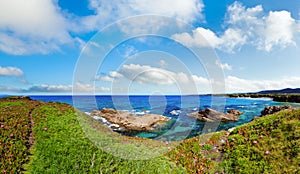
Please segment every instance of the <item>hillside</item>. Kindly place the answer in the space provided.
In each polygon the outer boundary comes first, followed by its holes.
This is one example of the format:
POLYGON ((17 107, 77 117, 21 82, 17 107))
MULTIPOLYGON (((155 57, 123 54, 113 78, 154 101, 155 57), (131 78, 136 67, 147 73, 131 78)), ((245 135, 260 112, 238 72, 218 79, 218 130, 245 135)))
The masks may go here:
POLYGON ((285 111, 258 119, 250 123, 239 127, 230 133, 226 131, 199 136, 179 142, 166 142, 121 136, 110 131, 104 126, 66 104, 58 103, 47 103, 18 97, 16 98, 0 99, 0 119, 1 131, 0 150, 1 154, 0 163, 0 173, 103 173, 212 173, 216 172, 235 173, 295 173, 299 169, 300 155, 300 110, 285 111), (141 159, 150 155, 154 158, 141 159), (153 155, 160 151, 161 155, 153 155), (127 152, 136 152, 132 154, 127 152))
POLYGON ((287 89, 275 90, 267 90, 258 92, 258 94, 300 94, 300 88, 294 88, 296 89, 289 88, 285 88, 287 89))
POLYGON ((292 88, 285 88, 287 89, 277 90, 270 90, 262 91, 255 93, 245 93, 229 94, 226 96, 233 97, 247 97, 256 98, 260 98, 264 97, 271 98, 275 101, 282 102, 287 102, 300 103, 300 88, 290 89, 292 88))

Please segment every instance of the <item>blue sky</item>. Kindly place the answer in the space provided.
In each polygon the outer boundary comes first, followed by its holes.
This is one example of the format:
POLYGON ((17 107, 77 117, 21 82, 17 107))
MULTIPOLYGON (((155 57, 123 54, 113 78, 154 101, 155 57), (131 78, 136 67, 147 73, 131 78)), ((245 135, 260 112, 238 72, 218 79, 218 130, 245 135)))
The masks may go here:
POLYGON ((170 94, 184 94, 224 92, 229 93, 300 87, 300 1, 290 0, 284 2, 279 0, 223 1, 215 0, 154 0, 150 1, 142 0, 84 0, 76 2, 67 0, 30 0, 26 1, 13 0, 0 3, 0 94, 72 94, 72 89, 76 89, 77 93, 118 94, 151 94, 155 93, 170 94), (129 20, 132 16, 149 14, 170 17, 171 21, 157 20, 145 20, 141 21, 129 20), (150 36, 131 38, 117 45, 109 44, 123 35, 138 36, 141 32, 150 36), (96 61, 104 52, 100 52, 102 48, 110 49, 102 62, 96 61), (200 60, 192 53, 190 48, 202 50, 200 60), (86 63, 79 79, 75 76, 82 63, 86 63), (220 75, 221 79, 215 79, 211 76, 212 72, 220 75), (127 21, 122 26, 118 26, 115 21, 127 21), (188 27, 180 29, 179 22, 185 23, 188 27), (215 91, 214 87, 224 85, 224 89, 215 91), (213 51, 215 56, 211 57, 205 50, 213 51), (164 37, 158 36, 162 31, 166 31, 164 37), (88 52, 92 50, 92 55, 87 58, 88 52), (98 40, 100 37, 105 43, 98 40), (112 31, 106 33, 102 30, 112 31))

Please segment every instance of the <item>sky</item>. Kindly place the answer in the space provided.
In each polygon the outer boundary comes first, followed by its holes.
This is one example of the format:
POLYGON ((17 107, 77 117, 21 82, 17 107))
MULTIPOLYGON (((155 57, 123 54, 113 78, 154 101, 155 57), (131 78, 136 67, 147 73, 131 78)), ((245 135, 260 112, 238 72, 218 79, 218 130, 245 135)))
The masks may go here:
POLYGON ((108 1, 100 0, 79 0, 75 1, 63 0, 12 0, 8 1, 0 1, 0 94, 26 95, 81 94, 197 94, 251 92, 266 90, 300 87, 300 0, 250 0, 240 1, 228 0, 224 1, 212 0, 115 0, 108 1))

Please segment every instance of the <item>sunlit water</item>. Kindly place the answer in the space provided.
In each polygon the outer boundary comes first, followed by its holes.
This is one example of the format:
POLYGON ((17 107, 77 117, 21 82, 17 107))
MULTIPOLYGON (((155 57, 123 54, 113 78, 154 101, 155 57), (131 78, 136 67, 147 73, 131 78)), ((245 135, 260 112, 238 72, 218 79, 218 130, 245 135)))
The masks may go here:
MULTIPOLYGON (((218 97, 206 95, 208 96, 78 96, 74 98, 72 96, 31 96, 32 99, 40 100, 48 102, 50 101, 57 102, 67 103, 74 106, 81 111, 88 113, 96 109, 108 108, 112 108, 120 110, 126 110, 133 113, 136 113, 142 116, 145 113, 151 113, 164 115, 173 118, 167 124, 166 128, 156 132, 150 132, 128 133, 126 135, 150 138, 164 138, 170 140, 179 140, 201 134, 204 132, 225 130, 251 121, 255 116, 259 116, 261 111, 263 110, 265 106, 274 105, 283 105, 287 103, 275 102, 270 99, 262 98, 257 99, 245 98, 227 98, 218 96, 218 97), (209 125, 212 129, 203 129, 206 123, 199 121, 197 121, 187 116, 188 113, 194 112, 209 107, 225 113, 228 109, 236 109, 243 112, 243 114, 237 122, 222 123, 214 125, 209 125)), ((300 105, 291 103, 290 105, 297 107, 300 105)))

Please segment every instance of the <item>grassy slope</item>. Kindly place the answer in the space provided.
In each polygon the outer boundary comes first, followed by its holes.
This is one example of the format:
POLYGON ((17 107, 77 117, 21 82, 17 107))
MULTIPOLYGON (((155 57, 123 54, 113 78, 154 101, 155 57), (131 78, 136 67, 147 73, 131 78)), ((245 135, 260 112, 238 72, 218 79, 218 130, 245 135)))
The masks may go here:
MULTIPOLYGON (((78 122, 75 112, 70 106, 64 104, 50 103, 43 103, 35 102, 40 105, 37 107, 28 107, 29 101, 22 101, 22 106, 18 107, 12 105, 20 105, 14 101, 5 102, 1 101, 0 109, 2 114, 5 107, 10 106, 10 110, 5 109, 9 113, 25 113, 27 121, 22 125, 29 124, 28 113, 30 110, 34 124, 33 128, 34 144, 29 151, 28 136, 28 131, 23 135, 13 138, 9 136, 10 132, 14 131, 13 125, 9 130, 1 131, 1 165, 1 173, 14 173, 23 171, 24 163, 28 163, 25 166, 27 173, 153 173, 184 173, 185 169, 175 166, 175 163, 171 162, 164 156, 157 157, 150 160, 128 160, 116 157, 100 149, 86 137, 78 122), (19 153, 16 151, 24 151, 18 157, 18 159, 10 161, 9 153, 19 153), (25 146, 17 146, 8 150, 6 148, 11 146, 8 142, 18 143, 22 141, 25 146), (32 154, 28 161, 30 152, 32 154)), ((10 121, 14 123, 7 122, 7 115, 0 118, 1 124, 20 124, 19 120, 10 121)), ((128 144, 128 148, 131 148, 131 144, 128 144)))
POLYGON ((293 111, 283 111, 273 115, 264 117, 245 125, 239 127, 232 132, 228 138, 228 142, 223 145, 224 157, 225 159, 222 165, 226 172, 243 173, 299 173, 300 165, 300 110, 295 110, 293 111))
POLYGON ((105 127, 82 114, 77 115, 73 108, 65 104, 51 103, 44 103, 26 100, 0 100, 0 124, 5 126, 1 130, 0 153, 0 173, 19 173, 25 168, 27 173, 153 173, 212 173, 216 171, 228 173, 283 173, 295 173, 299 172, 300 156, 300 109, 290 112, 286 111, 259 119, 237 128, 229 135, 225 131, 204 136, 200 136, 186 140, 170 151, 167 147, 172 147, 172 143, 166 144, 155 141, 121 137, 117 134, 108 131, 105 127), (127 155, 126 151, 142 152, 135 154, 138 159, 160 150, 158 149, 167 149, 163 155, 149 160, 137 160, 123 159, 118 156, 127 155), (86 124, 93 126, 84 129, 89 135, 89 140, 82 129, 86 124), (34 146, 30 144, 29 138, 34 138, 34 146), (113 155, 107 151, 118 151, 118 154, 113 155), (31 128, 31 122, 35 123, 31 128), (91 143, 91 139, 97 143, 91 143), (266 151, 271 152, 267 156, 266 151), (14 136, 10 136, 13 132, 14 136), (153 147, 153 151, 149 147, 153 147))

